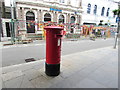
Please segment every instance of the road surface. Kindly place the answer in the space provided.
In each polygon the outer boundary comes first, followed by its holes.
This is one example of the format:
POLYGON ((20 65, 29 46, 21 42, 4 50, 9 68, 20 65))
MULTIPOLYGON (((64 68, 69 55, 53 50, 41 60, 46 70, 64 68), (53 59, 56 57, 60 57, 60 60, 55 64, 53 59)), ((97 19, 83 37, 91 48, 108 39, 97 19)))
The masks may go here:
MULTIPOLYGON (((34 43, 36 44, 31 44, 30 46, 29 44, 18 46, 20 47, 15 47, 3 48, 2 51, 2 65, 3 67, 17 64, 26 63, 25 60, 26 59, 31 58, 35 58, 37 60, 45 59, 45 45, 46 47, 45 43, 34 43)), ((62 42, 62 55, 72 54, 73 53, 85 51, 92 49, 100 48, 104 47, 113 46, 114 44, 114 38, 110 38, 105 40, 103 39, 98 39, 95 41, 87 40, 71 41, 66 41, 62 42)))

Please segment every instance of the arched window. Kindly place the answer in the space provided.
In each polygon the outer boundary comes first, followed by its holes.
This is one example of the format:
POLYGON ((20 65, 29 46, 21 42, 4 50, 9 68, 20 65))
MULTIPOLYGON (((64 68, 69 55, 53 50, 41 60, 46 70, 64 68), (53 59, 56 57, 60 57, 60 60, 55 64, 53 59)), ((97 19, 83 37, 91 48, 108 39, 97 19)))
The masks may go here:
POLYGON ((63 15, 60 15, 59 18, 59 23, 64 23, 65 20, 63 19, 65 19, 63 15))
POLYGON ((35 20, 35 16, 33 12, 29 11, 26 13, 26 20, 35 20))
POLYGON ((33 12, 32 11, 28 11, 26 14, 26 22, 27 20, 26 25, 27 29, 27 33, 35 33, 35 25, 34 20, 35 22, 35 16, 33 12), (32 22, 31 23, 31 21, 32 21, 32 22))
POLYGON ((90 14, 91 8, 91 4, 90 3, 88 4, 87 13, 90 14))
POLYGON ((108 17, 109 16, 109 12, 110 8, 108 8, 107 11, 106 16, 108 17))
POLYGON ((73 15, 71 18, 71 23, 75 23, 75 17, 73 15))
POLYGON ((101 16, 104 16, 105 7, 103 7, 101 12, 101 16))
POLYGON ((93 11, 96 16, 97 10, 97 5, 94 6, 94 11, 93 11))
POLYGON ((51 15, 48 13, 47 12, 44 16, 44 20, 45 22, 50 21, 51 21, 51 15))

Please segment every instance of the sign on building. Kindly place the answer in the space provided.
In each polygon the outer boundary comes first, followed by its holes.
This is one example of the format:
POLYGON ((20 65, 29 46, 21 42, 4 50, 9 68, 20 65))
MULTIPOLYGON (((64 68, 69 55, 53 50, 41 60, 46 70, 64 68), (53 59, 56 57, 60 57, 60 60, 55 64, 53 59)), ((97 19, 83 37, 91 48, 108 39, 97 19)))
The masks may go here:
POLYGON ((50 8, 50 11, 55 11, 62 12, 62 10, 58 9, 50 8))

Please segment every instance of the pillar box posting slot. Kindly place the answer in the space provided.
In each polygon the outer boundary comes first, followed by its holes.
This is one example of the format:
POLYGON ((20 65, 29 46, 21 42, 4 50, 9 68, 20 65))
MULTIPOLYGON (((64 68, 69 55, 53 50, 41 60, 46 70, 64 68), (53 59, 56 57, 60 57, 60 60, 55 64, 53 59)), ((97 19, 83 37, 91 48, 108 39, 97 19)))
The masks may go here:
POLYGON ((63 34, 63 27, 55 26, 47 26, 44 28, 46 31, 46 56, 45 69, 45 73, 49 76, 55 76, 59 75, 60 71, 60 66, 61 52, 61 41, 63 34))

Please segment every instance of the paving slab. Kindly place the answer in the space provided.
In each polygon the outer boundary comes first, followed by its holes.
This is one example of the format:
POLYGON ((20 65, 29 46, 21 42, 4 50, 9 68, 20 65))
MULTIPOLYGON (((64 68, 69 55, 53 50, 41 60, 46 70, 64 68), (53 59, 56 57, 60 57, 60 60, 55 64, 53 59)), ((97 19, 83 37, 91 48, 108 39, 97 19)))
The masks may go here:
POLYGON ((116 84, 119 82, 116 80, 119 80, 115 78, 117 78, 117 75, 112 75, 115 73, 112 74, 106 73, 99 70, 96 70, 96 71, 89 75, 88 78, 89 78, 95 81, 100 83, 105 86, 109 88, 109 87, 111 84, 109 83, 115 82, 113 83, 115 84, 111 86, 114 86, 111 88, 117 88, 119 86, 115 85, 116 84))
POLYGON ((43 66, 44 61, 45 62, 44 58, 43 60, 36 61, 34 62, 24 63, 16 65, 9 66, 2 68, 2 72, 3 74, 8 73, 12 71, 16 71, 21 70, 19 71, 24 71, 34 68, 38 67, 42 68, 43 66))
POLYGON ((106 87, 103 85, 102 85, 95 81, 87 78, 86 78, 80 82, 77 82, 79 83, 75 86, 73 87, 76 88, 100 88, 98 87, 103 88, 108 88, 106 87), (87 82, 87 83, 86 84, 86 82, 87 82))
POLYGON ((29 81, 28 79, 24 74, 23 80, 19 88, 35 88, 31 82, 30 83, 30 79, 29 81))
POLYGON ((2 87, 0 88, 6 88, 4 82, 2 80, 2 87))
POLYGON ((22 76, 15 78, 11 80, 7 81, 4 82, 6 88, 20 88, 21 85, 23 80, 23 76, 22 76))
POLYGON ((5 81, 10 80, 23 75, 22 71, 21 71, 17 70, 19 71, 15 71, 7 73, 2 75, 3 81, 5 81))
POLYGON ((30 81, 33 85, 35 88, 49 88, 52 83, 47 80, 43 75, 40 76, 30 81))
POLYGON ((25 74, 28 79, 31 80, 36 78, 40 76, 41 75, 39 71, 35 69, 31 69, 23 72, 25 73, 25 74))

